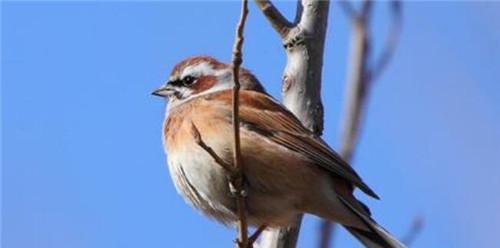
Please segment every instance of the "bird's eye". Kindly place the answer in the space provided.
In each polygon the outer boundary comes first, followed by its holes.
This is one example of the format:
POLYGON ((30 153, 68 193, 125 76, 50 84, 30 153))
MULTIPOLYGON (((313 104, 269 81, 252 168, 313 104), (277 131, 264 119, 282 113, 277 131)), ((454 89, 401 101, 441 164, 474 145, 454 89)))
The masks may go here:
POLYGON ((188 86, 192 84, 196 81, 196 78, 191 76, 187 76, 183 78, 182 81, 183 85, 188 86))

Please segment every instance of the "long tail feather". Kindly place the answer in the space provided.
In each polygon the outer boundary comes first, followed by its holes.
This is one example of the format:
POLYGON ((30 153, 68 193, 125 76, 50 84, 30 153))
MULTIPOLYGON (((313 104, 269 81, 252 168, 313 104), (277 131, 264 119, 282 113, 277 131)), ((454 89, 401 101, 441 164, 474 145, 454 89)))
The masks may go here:
POLYGON ((359 211, 355 208, 347 201, 340 196, 338 197, 340 201, 356 215, 361 219, 368 228, 368 230, 365 230, 353 227, 347 226, 343 226, 352 234, 362 243, 368 248, 406 248, 406 246, 395 238, 387 231, 379 225, 372 219, 359 211))

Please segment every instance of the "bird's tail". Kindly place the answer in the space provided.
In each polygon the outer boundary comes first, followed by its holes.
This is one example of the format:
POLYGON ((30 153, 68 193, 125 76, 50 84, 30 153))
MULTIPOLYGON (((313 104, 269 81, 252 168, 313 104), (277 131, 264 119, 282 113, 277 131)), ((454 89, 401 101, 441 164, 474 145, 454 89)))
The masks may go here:
POLYGON ((354 207, 346 200, 339 196, 340 201, 358 217, 367 226, 367 230, 354 227, 347 226, 343 226, 362 243, 368 248, 406 248, 406 246, 395 238, 387 231, 375 222, 375 221, 365 214, 361 212, 354 207))

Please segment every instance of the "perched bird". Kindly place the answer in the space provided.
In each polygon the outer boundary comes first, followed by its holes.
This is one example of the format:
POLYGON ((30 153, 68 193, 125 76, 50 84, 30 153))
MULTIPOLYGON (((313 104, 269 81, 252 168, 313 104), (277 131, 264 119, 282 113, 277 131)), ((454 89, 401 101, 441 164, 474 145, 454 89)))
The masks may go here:
MULTIPOLYGON (((405 247, 372 219, 368 208, 353 196, 353 188, 358 188, 370 196, 378 199, 377 195, 343 159, 319 137, 304 127, 298 119, 282 105, 265 92, 263 87, 254 75, 242 67, 239 75, 241 86, 239 108, 241 153, 244 170, 246 198, 249 224, 256 226, 267 225, 271 227, 285 226, 291 223, 296 215, 303 213, 309 213, 341 224, 367 247, 405 247)), ((198 143, 192 132, 193 126, 197 129, 205 144, 209 147, 227 164, 232 164, 233 131, 232 126, 232 72, 230 66, 208 56, 194 56, 179 62, 173 69, 167 82, 152 93, 167 99, 167 104, 163 130, 163 142, 168 158, 168 167, 173 181, 178 191, 187 202, 207 215, 225 224, 232 225, 238 221, 235 199, 230 193, 227 171, 198 143)))

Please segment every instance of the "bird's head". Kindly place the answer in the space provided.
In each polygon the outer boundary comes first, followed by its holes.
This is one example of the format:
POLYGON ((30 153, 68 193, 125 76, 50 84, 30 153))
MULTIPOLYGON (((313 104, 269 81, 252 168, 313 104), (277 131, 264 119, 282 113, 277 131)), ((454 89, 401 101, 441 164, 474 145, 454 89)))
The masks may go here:
MULTIPOLYGON (((233 85, 232 73, 231 66, 223 63, 209 56, 193 56, 185 59, 175 65, 166 83, 165 83, 153 92, 153 95, 159 96, 167 98, 170 108, 187 101, 195 97, 223 90, 231 89, 233 85)), ((263 87, 254 75, 247 70, 241 67, 239 74, 239 79, 242 90, 252 90, 261 92, 265 92, 263 87)))

